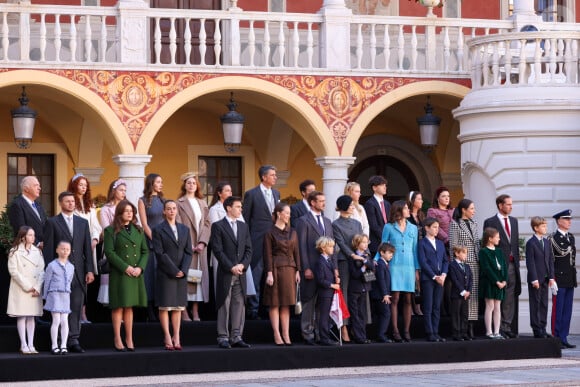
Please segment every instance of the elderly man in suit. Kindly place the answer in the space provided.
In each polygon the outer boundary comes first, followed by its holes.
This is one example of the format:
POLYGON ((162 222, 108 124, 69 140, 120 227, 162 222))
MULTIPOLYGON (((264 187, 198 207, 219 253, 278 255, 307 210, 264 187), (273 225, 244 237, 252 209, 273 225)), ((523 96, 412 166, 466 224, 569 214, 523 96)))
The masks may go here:
POLYGON ((302 198, 303 199, 291 206, 291 227, 296 229, 296 224, 298 219, 305 214, 310 210, 310 206, 307 201, 308 194, 316 190, 315 181, 308 179, 300 182, 299 188, 302 198))
MULTIPOLYGON (((323 215, 325 207, 325 197, 323 193, 318 191, 313 191, 308 196, 308 202, 310 206, 310 210, 297 221, 297 230, 301 260, 301 300, 303 306, 301 318, 301 325, 302 335, 307 345, 315 345, 315 318, 317 295, 317 281, 315 277, 316 270, 319 262, 320 253, 316 250, 316 241, 322 236, 334 238, 331 220, 323 215)), ((334 275, 339 278, 338 269, 334 275)))
POLYGON ((378 246, 381 242, 384 225, 388 222, 388 215, 390 212, 391 204, 383 198, 387 191, 387 180, 382 176, 375 175, 369 178, 369 184, 373 192, 373 196, 366 201, 364 207, 368 219, 370 231, 370 240, 369 249, 373 257, 376 254, 378 246))
POLYGON ((500 235, 499 247, 502 251, 506 261, 506 266, 508 269, 508 281, 504 299, 501 304, 501 321, 500 332, 504 338, 517 338, 517 323, 512 324, 515 315, 517 317, 517 301, 518 297, 521 293, 521 285, 519 257, 519 239, 518 222, 516 218, 509 216, 512 211, 512 200, 510 196, 506 194, 501 194, 496 199, 496 205, 498 209, 498 213, 484 221, 484 229, 490 227, 499 231, 500 235))
POLYGON ((238 221, 242 212, 242 203, 240 198, 232 196, 224 200, 224 207, 227 213, 226 217, 212 225, 210 241, 210 245, 215 256, 219 263, 216 283, 216 307, 218 311, 217 329, 218 333, 218 347, 226 349, 233 347, 250 348, 248 344, 243 341, 242 337, 245 318, 245 308, 244 301, 246 293, 246 271, 252 259, 252 248, 250 232, 246 223, 238 221), (227 328, 231 325, 231 331, 227 328))
POLYGON ((280 200, 280 192, 272 188, 277 181, 276 168, 270 165, 260 166, 258 173, 261 181, 259 185, 245 192, 243 203, 243 216, 250 231, 253 249, 253 254, 251 264, 251 269, 256 291, 256 295, 248 298, 248 317, 251 319, 259 319, 258 309, 259 311, 261 282, 263 271, 263 252, 264 236, 270 229, 273 223, 272 215, 275 206, 280 200))
POLYGON ((32 227, 35 232, 35 245, 42 249, 44 240, 43 233, 43 229, 47 219, 45 211, 37 200, 40 195, 41 187, 38 179, 34 176, 25 176, 21 183, 21 194, 13 200, 8 209, 8 216, 15 237, 20 227, 25 225, 32 227))
POLYGON ((56 248, 61 240, 71 243, 71 254, 69 259, 75 268, 75 275, 72 282, 70 301, 71 312, 69 316, 69 333, 67 346, 70 352, 83 353, 84 349, 80 346, 79 339, 81 328, 80 316, 86 297, 87 285, 94 281, 94 272, 91 241, 88 221, 74 214, 75 206, 75 198, 72 192, 61 192, 58 197, 61 213, 47 220, 44 229, 44 241, 43 254, 47 265, 55 256, 56 248))
POLYGON ((530 322, 535 338, 547 338, 552 336, 546 333, 548 305, 548 298, 549 288, 553 288, 555 284, 554 275, 554 258, 550 242, 545 237, 547 230, 547 223, 543 217, 534 216, 531 220, 531 224, 534 234, 526 243, 526 265, 528 272, 527 278, 528 282, 530 313, 530 322))

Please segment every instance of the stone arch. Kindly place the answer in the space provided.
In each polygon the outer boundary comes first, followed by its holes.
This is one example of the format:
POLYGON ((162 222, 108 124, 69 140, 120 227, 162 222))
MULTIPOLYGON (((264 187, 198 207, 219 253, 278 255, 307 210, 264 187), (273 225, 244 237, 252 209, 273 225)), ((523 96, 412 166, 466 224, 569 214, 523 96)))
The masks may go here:
POLYGON ((386 144, 380 146, 381 154, 390 156, 399 160, 408 166, 417 179, 420 191, 429 198, 436 188, 441 185, 440 173, 429 157, 415 144, 409 141, 396 136, 384 134, 378 134, 365 137, 360 140, 355 148, 353 156, 355 156, 357 161, 351 168, 355 167, 357 163, 369 157, 377 155, 377 144, 386 144))
MULTIPOLYGON (((339 156, 335 141, 325 123, 315 110, 302 98, 287 89, 267 81, 252 77, 234 76, 225 76, 210 79, 196 84, 182 91, 173 97, 157 111, 148 124, 139 141, 136 151, 140 153, 147 153, 155 137, 169 117, 186 104, 191 101, 213 92, 242 90, 271 98, 273 103, 263 108, 271 109, 281 118, 290 124, 312 149, 316 156, 339 156)), ((236 97, 237 102, 243 101, 236 97)))
MULTIPOLYGON (((15 85, 38 85, 59 91, 65 100, 58 101, 64 104, 68 104, 69 108, 84 117, 96 123, 96 127, 100 130, 105 141, 113 153, 129 154, 134 153, 133 146, 122 123, 109 106, 102 99, 89 89, 75 82, 63 77, 45 71, 31 70, 16 70, 4 72, 0 74, 0 88, 15 85)), ((32 101, 35 96, 28 93, 32 101)))
POLYGON ((471 90, 469 88, 455 83, 444 81, 422 81, 402 86, 386 94, 378 99, 363 111, 352 126, 348 136, 342 149, 342 155, 347 156, 352 155, 362 135, 367 127, 380 113, 396 103, 407 98, 417 95, 438 93, 462 98, 471 90))

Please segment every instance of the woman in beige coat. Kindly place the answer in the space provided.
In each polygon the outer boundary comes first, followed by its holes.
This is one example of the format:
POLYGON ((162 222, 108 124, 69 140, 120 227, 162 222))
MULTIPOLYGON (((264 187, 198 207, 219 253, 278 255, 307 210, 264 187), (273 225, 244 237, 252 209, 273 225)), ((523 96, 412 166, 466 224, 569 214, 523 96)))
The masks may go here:
POLYGON ((9 254, 7 267, 11 277, 7 307, 7 315, 17 318, 17 328, 21 343, 20 352, 24 354, 38 354, 34 346, 35 316, 43 315, 41 292, 43 285, 45 265, 41 250, 34 246, 35 232, 31 227, 23 226, 19 230, 9 254))
MULTIPOLYGON (((188 301, 192 302, 192 317, 194 321, 200 321, 198 305, 199 302, 209 302, 209 279, 207 255, 207 247, 210 236, 210 231, 209 208, 203 198, 198 178, 193 172, 189 172, 182 175, 181 197, 177 201, 178 213, 177 218, 177 222, 181 223, 188 227, 190 231, 192 243, 193 255, 190 268, 194 269, 198 269, 202 271, 201 283, 194 283, 188 282, 188 301)), ((189 321, 189 317, 186 310, 181 316, 184 321, 189 321)))

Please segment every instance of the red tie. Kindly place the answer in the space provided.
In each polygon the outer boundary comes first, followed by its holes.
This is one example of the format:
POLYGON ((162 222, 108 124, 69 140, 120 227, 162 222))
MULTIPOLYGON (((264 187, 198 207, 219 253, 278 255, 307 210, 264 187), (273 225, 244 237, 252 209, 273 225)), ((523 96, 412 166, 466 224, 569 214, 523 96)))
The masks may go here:
POLYGON ((506 216, 504 219, 504 224, 506 233, 509 238, 511 238, 511 234, 509 226, 508 218, 506 216))
POLYGON ((384 203, 384 201, 380 201, 380 206, 383 219, 386 225, 387 222, 387 218, 384 203))

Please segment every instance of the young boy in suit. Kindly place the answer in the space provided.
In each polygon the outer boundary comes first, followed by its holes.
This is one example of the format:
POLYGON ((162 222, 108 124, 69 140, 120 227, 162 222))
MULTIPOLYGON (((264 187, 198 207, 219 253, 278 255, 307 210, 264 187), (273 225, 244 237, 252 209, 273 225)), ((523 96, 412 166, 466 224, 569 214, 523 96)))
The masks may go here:
POLYGON ((320 253, 319 262, 316 268, 315 276, 318 287, 317 309, 318 323, 318 328, 320 340, 319 344, 326 346, 338 345, 338 343, 330 339, 330 311, 335 290, 340 289, 339 280, 336 263, 333 258, 334 248, 335 244, 334 240, 328 237, 320 237, 316 242, 316 248, 320 253))
POLYGON ((541 217, 536 216, 531 218, 531 224, 534 234, 526 243, 526 264, 528 271, 527 279, 528 283, 530 311, 530 322, 535 338, 547 338, 552 336, 546 332, 547 320, 549 288, 555 287, 554 272, 554 259, 552 249, 550 243, 545 237, 547 230, 547 223, 545 219, 541 217))
POLYGON ((467 333, 468 323, 468 301, 472 289, 473 279, 471 270, 469 266, 465 264, 468 252, 465 246, 456 245, 453 248, 454 259, 449 263, 449 275, 451 283, 451 304, 452 336, 454 341, 473 340, 467 333))
POLYGON ((392 259, 395 252, 395 247, 389 243, 381 243, 378 248, 378 252, 380 256, 376 269, 376 281, 373 282, 370 294, 373 304, 374 313, 377 317, 377 342, 386 343, 392 342, 386 335, 391 317, 390 307, 391 301, 391 280, 389 268, 389 263, 392 259))

